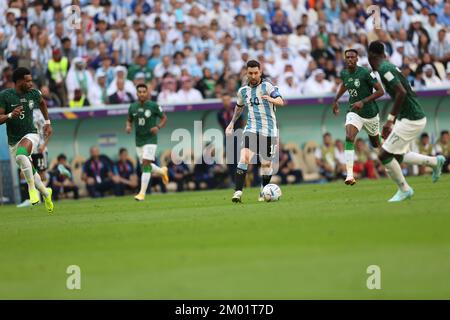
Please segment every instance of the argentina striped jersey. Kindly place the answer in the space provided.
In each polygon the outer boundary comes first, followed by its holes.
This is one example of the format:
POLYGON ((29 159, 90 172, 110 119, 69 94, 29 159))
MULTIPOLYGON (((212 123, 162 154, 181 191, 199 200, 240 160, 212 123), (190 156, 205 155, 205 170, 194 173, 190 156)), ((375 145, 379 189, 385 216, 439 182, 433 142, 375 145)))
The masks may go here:
POLYGON ((246 107, 248 111, 247 124, 244 129, 244 133, 247 132, 257 133, 265 136, 276 137, 278 136, 278 131, 275 113, 276 109, 275 105, 262 98, 263 95, 268 95, 274 98, 281 96, 278 90, 278 88, 267 81, 263 80, 259 85, 254 87, 249 85, 243 86, 238 90, 237 99, 237 103, 238 107, 246 107))

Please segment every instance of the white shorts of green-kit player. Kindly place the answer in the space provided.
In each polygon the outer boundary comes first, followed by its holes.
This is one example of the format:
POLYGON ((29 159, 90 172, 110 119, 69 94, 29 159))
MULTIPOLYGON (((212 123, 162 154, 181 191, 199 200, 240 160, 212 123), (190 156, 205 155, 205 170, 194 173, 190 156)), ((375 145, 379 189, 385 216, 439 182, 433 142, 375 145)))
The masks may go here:
POLYGON ((368 134, 370 136, 375 136, 379 135, 380 129, 379 131, 380 124, 379 115, 374 116, 376 117, 366 119, 353 112, 348 112, 346 116, 346 119, 345 126, 349 125, 353 125, 355 127, 360 131, 364 128, 364 129, 368 134))
MULTIPOLYGON (((432 181, 436 183, 441 175, 442 169, 445 159, 443 156, 432 157, 413 152, 410 152, 410 144, 417 139, 424 129, 426 125, 426 117, 418 120, 401 119, 396 121, 390 134, 381 147, 389 153, 395 155, 403 156, 403 163, 411 165, 430 166, 433 170, 432 177, 432 181)), ((391 179, 397 184, 399 188, 397 192, 388 202, 396 202, 411 198, 414 193, 414 191, 408 184, 402 172, 399 162, 394 158, 392 160, 385 164, 386 170, 391 179)))
POLYGON ((395 155, 403 155, 407 153, 412 142, 416 140, 423 131, 425 127, 427 121, 425 116, 424 118, 417 120, 401 119, 396 121, 390 134, 381 147, 388 152, 395 155))
POLYGON ((145 145, 140 147, 136 147, 136 152, 140 161, 146 160, 155 161, 157 145, 155 144, 147 144, 145 145))
POLYGON ((17 149, 22 140, 26 139, 32 142, 32 149, 30 155, 35 152, 37 151, 37 147, 39 144, 40 139, 38 134, 32 133, 28 133, 30 134, 25 135, 17 144, 13 146, 9 146, 9 150, 11 158, 15 160, 16 156, 17 149))

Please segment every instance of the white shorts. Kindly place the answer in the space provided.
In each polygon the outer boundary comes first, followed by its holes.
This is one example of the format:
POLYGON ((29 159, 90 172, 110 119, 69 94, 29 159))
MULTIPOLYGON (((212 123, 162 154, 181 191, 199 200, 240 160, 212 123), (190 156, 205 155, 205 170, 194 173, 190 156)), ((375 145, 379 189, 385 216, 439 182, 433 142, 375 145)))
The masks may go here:
POLYGON ((360 132, 363 127, 369 136, 376 136, 380 134, 379 125, 380 121, 379 120, 379 115, 376 115, 375 117, 367 119, 362 117, 357 114, 353 112, 349 112, 346 116, 346 122, 345 124, 346 126, 350 124, 356 127, 360 132))
POLYGON ((395 122, 393 129, 391 133, 385 141, 382 146, 383 149, 392 154, 397 154, 401 155, 406 154, 409 150, 410 145, 423 131, 426 125, 426 118, 418 120, 414 120, 402 119, 395 122))
POLYGON ((20 143, 23 139, 27 139, 31 141, 32 143, 32 149, 30 155, 36 152, 39 144, 40 138, 38 134, 33 133, 29 133, 23 137, 22 138, 17 144, 13 146, 9 146, 9 150, 10 152, 11 158, 15 159, 17 149, 20 143))
POLYGON ((157 146, 156 144, 147 144, 141 147, 136 147, 136 151, 139 159, 140 161, 145 160, 155 161, 156 152, 157 146))

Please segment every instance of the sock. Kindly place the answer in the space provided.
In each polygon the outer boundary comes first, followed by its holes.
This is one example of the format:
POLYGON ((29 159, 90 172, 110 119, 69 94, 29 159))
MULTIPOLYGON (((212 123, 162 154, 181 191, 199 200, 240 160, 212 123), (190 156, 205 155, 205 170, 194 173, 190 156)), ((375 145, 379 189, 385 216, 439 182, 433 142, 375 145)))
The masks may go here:
POLYGON ((44 184, 41 179, 40 175, 36 172, 34 175, 34 178, 35 186, 40 192, 44 197, 48 197, 49 195, 49 194, 44 184))
POLYGON ((236 179, 235 177, 236 184, 235 191, 242 191, 244 184, 248 166, 247 164, 239 163, 236 170, 236 179))
POLYGON ((413 152, 408 152, 410 153, 405 154, 403 160, 406 164, 419 165, 427 166, 432 167, 436 167, 437 165, 437 158, 435 157, 428 156, 413 152))
POLYGON ((262 188, 264 188, 268 183, 269 185, 272 175, 273 171, 271 167, 269 168, 261 168, 262 182, 262 188))
POLYGON ((354 143, 349 141, 346 141, 345 144, 345 157, 346 165, 347 177, 353 177, 354 154, 354 143))
POLYGON ((392 158, 389 162, 389 160, 383 161, 383 163, 386 169, 386 171, 390 178, 398 185, 399 189, 403 191, 404 192, 408 191, 410 188, 402 172, 400 165, 396 159, 392 158))
POLYGON ((151 171, 154 172, 159 175, 162 175, 163 171, 162 171, 161 167, 158 166, 153 163, 151 165, 152 170, 151 168, 151 171))
POLYGON ((33 172, 34 169, 28 157, 24 154, 20 154, 18 150, 18 154, 16 156, 16 162, 18 165, 23 174, 28 185, 29 190, 34 189, 35 189, 34 175, 33 172))
POLYGON ((151 177, 152 166, 143 166, 143 170, 141 178, 141 186, 140 193, 142 194, 146 194, 148 185, 150 181, 151 177))

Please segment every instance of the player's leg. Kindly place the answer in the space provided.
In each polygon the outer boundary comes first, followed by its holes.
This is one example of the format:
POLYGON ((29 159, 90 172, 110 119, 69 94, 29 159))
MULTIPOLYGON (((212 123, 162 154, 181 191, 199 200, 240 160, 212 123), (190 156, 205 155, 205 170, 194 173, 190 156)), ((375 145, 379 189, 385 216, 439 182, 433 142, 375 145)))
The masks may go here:
POLYGON ((48 212, 49 213, 53 213, 54 207, 52 200, 52 196, 53 190, 45 185, 43 181, 46 176, 47 164, 47 156, 46 152, 44 153, 34 153, 32 156, 33 163, 33 167, 38 171, 34 173, 34 179, 36 187, 42 195, 44 200, 44 204, 48 212))
POLYGON ((357 114, 353 112, 349 112, 346 116, 345 128, 346 132, 345 150, 344 152, 345 156, 347 176, 345 180, 345 184, 349 185, 353 185, 357 182, 354 178, 354 174, 353 170, 354 164, 354 145, 355 139, 357 135, 363 126, 364 123, 362 118, 357 114))
POLYGON ((35 205, 40 202, 38 192, 36 188, 34 175, 36 172, 34 168, 30 159, 30 155, 33 149, 33 142, 27 138, 23 138, 14 149, 15 149, 15 158, 16 162, 22 173, 27 183, 28 187, 28 191, 31 203, 35 205))
POLYGON ((441 175, 443 166, 445 162, 445 157, 441 155, 435 156, 429 156, 421 154, 414 152, 409 152, 404 155, 403 162, 407 164, 413 165, 426 166, 433 168, 432 179, 433 182, 437 182, 441 175))
POLYGON ((265 186, 270 183, 272 177, 273 171, 273 161, 276 153, 277 143, 277 139, 274 137, 268 137, 260 136, 258 152, 261 161, 261 177, 262 175, 261 183, 261 187, 259 196, 258 201, 265 201, 263 196, 262 191, 265 186))
POLYGON ((385 167, 388 175, 397 185, 399 189, 395 195, 388 202, 395 202, 402 201, 411 197, 414 193, 413 189, 408 185, 401 169, 400 163, 403 161, 403 155, 407 152, 409 145, 416 135, 417 134, 412 133, 410 129, 403 121, 397 121, 391 133, 383 143, 379 156, 380 160, 385 167))
MULTIPOLYGON (((150 184, 151 176, 153 168, 152 163, 155 159, 156 151, 156 145, 152 144, 148 144, 141 147, 136 148, 137 153, 142 165, 141 186, 139 193, 135 196, 135 200, 140 201, 145 200, 145 196, 149 185, 150 184)), ((160 167, 155 166, 158 168, 160 167)))
POLYGON ((239 162, 237 166, 235 180, 236 184, 235 185, 235 191, 233 196, 232 199, 233 202, 241 202, 242 192, 244 185, 248 168, 248 163, 249 165, 250 161, 254 154, 249 148, 243 147, 245 148, 241 149, 239 162))

